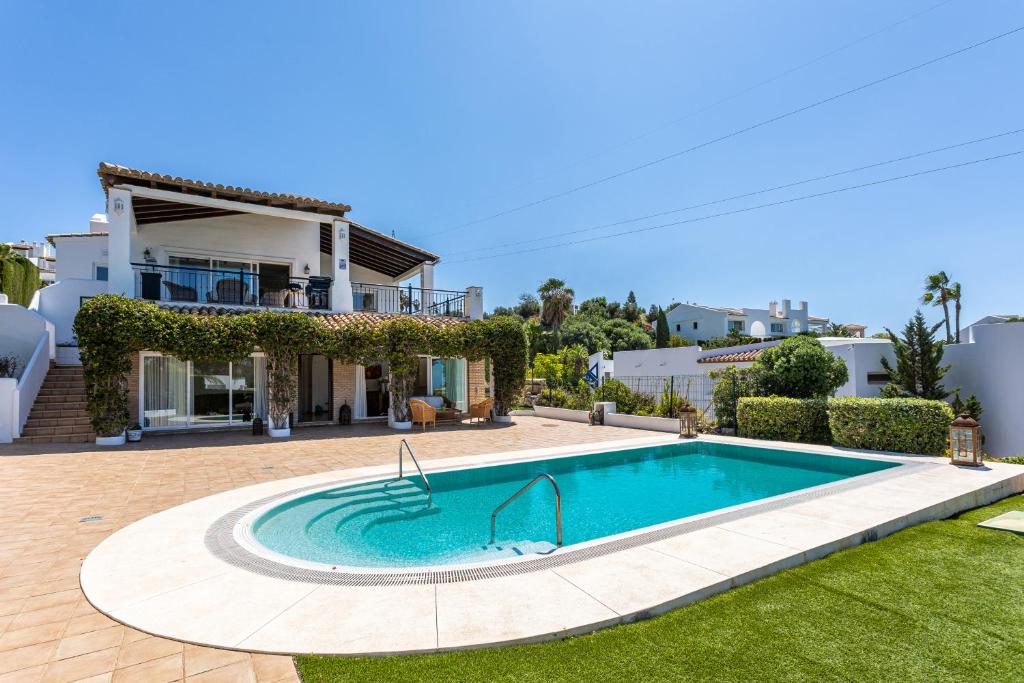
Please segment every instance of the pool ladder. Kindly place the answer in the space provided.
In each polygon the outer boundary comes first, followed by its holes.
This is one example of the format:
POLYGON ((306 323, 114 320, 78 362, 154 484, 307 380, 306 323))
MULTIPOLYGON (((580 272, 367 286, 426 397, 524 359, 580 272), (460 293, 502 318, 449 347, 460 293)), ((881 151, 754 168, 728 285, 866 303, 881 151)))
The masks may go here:
POLYGON ((563 543, 562 527, 561 498, 560 491, 556 481, 550 474, 544 473, 540 473, 519 490, 502 503, 492 512, 491 519, 491 534, 490 543, 495 544, 495 527, 497 514, 541 480, 547 480, 552 485, 555 496, 555 510, 557 547, 561 547, 563 543))
POLYGON ((425 485, 427 492, 431 493, 431 486, 407 440, 403 438, 400 443, 399 448, 399 480, 404 478, 403 470, 404 456, 403 446, 407 450, 421 477, 425 485))

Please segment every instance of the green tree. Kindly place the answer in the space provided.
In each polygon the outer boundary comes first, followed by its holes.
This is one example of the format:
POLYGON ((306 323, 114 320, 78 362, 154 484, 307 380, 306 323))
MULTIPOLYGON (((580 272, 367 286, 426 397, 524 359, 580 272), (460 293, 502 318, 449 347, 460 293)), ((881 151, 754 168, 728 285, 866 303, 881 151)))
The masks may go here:
POLYGON ((612 351, 640 350, 652 348, 653 344, 650 335, 643 329, 620 318, 605 321, 602 329, 609 342, 612 351))
POLYGON ((753 365, 763 395, 774 395, 795 398, 815 398, 831 396, 837 389, 848 381, 849 375, 845 362, 828 351, 817 339, 806 336, 795 336, 786 339, 777 345, 766 349, 760 353, 753 365))
POLYGON ((622 315, 629 323, 635 323, 639 321, 642 314, 642 310, 639 306, 634 291, 629 291, 626 302, 622 308, 622 315))
POLYGON ((657 314, 656 333, 656 348, 666 348, 669 346, 670 338, 669 326, 665 312, 659 309, 657 314))
POLYGON ((948 292, 949 298, 954 302, 955 316, 955 327, 954 331, 955 343, 960 344, 960 325, 962 288, 960 282, 955 282, 950 285, 948 292))
POLYGON ((562 367, 561 376, 561 386, 567 389, 575 388, 578 383, 584 376, 588 369, 588 352, 586 348, 578 344, 564 346, 559 352, 558 356, 562 367))
POLYGON ((541 309, 540 303, 536 297, 528 293, 524 293, 519 296, 518 304, 513 308, 514 312, 525 320, 539 316, 541 309))
POLYGON ((566 345, 580 344, 586 348, 590 354, 610 348, 609 341, 602 330, 600 321, 587 316, 577 314, 569 317, 560 330, 561 342, 566 345))
POLYGON ((693 342, 678 335, 672 334, 669 339, 668 344, 668 348, 675 348, 693 346, 694 344, 693 342))
POLYGON ((828 327, 827 336, 842 337, 852 337, 851 333, 844 324, 833 322, 829 322, 828 327))
POLYGON ((577 315, 600 319, 605 319, 609 318, 607 307, 607 301, 605 297, 593 297, 582 302, 579 306, 577 311, 577 315))
POLYGON ((935 340, 934 334, 941 327, 942 322, 930 327, 926 324, 922 311, 918 310, 905 327, 902 340, 887 328, 888 337, 891 342, 896 360, 895 369, 884 356, 880 362, 891 377, 890 384, 886 386, 883 393, 889 397, 902 395, 937 400, 944 400, 950 393, 944 389, 941 380, 951 366, 942 366, 943 342, 935 340))
POLYGON ((980 401, 974 393, 970 394, 966 400, 961 399, 959 390, 954 392, 954 397, 950 404, 955 415, 966 414, 979 422, 983 410, 980 401))
POLYGON ((943 307, 946 336, 946 342, 950 343, 954 340, 951 331, 949 309, 949 297, 950 280, 947 274, 943 271, 938 272, 927 276, 924 287, 924 293, 921 298, 921 302, 928 305, 939 306, 943 307))
POLYGON ((550 278, 538 288, 541 304, 541 315, 543 322, 556 331, 571 313, 574 299, 574 290, 566 286, 565 281, 555 278, 550 278))

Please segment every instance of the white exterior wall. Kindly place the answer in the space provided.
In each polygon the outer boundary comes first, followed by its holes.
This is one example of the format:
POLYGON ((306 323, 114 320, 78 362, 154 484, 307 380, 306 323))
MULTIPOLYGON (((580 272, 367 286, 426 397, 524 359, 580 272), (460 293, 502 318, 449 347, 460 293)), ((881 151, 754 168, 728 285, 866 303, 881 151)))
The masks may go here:
POLYGON ((664 377, 682 375, 704 374, 709 369, 707 365, 698 364, 697 360, 702 350, 696 346, 684 347, 614 352, 614 377, 649 376, 657 376, 664 377))
POLYGON ((895 358, 891 343, 887 340, 876 339, 820 338, 822 345, 846 363, 850 380, 836 392, 836 397, 879 397, 885 383, 868 383, 868 373, 885 373, 880 360, 885 357, 891 365, 895 366, 895 358))
POLYGON ((725 312, 691 304, 681 304, 666 313, 670 335, 676 335, 691 341, 695 341, 724 336, 727 332, 726 320, 727 316, 725 312), (697 322, 697 329, 693 328, 693 322, 697 322))
POLYGON ((985 452, 1002 457, 1024 454, 1024 431, 1021 427, 1021 417, 1024 413, 1024 362, 1021 358, 1021 352, 1024 347, 1024 324, 1019 323, 972 325, 972 342, 945 346, 943 363, 952 365, 943 382, 945 387, 950 390, 960 387, 962 399, 973 393, 982 403, 983 412, 980 421, 985 439, 985 452))
POLYGON ((611 359, 605 359, 602 351, 591 354, 588 358, 588 372, 596 363, 599 380, 602 384, 605 379, 614 377, 614 361, 611 359))
POLYGON ((85 236, 81 237, 55 237, 54 241, 58 254, 55 270, 55 280, 79 279, 90 280, 95 279, 95 265, 107 265, 108 259, 108 240, 106 236, 85 236))
POLYGON ((50 360, 53 356, 53 325, 36 312, 15 304, 0 304, 0 348, 4 353, 15 356, 19 361, 18 378, 0 378, 0 443, 9 443, 19 435, 48 369, 50 360))
POLYGON ((107 282, 88 279, 72 279, 61 280, 36 292, 30 307, 48 320, 53 323, 55 330, 55 343, 65 345, 75 343, 73 323, 83 297, 90 297, 107 292, 107 282))
MULTIPOLYGON (((214 258, 224 260, 289 264, 291 277, 308 277, 303 268, 308 264, 311 276, 321 275, 321 264, 319 244, 320 221, 301 221, 249 214, 211 218, 140 225, 131 241, 130 260, 134 263, 144 263, 144 252, 148 247, 159 265, 166 265, 170 255, 214 258)), ((334 272, 327 272, 326 276, 333 277, 334 272)))

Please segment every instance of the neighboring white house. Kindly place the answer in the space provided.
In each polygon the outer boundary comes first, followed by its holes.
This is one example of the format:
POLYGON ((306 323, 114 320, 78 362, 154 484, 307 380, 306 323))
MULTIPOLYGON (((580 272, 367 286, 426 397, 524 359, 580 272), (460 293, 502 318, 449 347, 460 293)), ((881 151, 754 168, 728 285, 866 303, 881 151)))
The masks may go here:
POLYGON ((38 268, 40 280, 47 285, 55 281, 55 256, 52 244, 45 242, 34 242, 30 243, 22 241, 23 242, 6 242, 13 252, 25 257, 38 268))
POLYGON ((781 306, 773 300, 767 309, 713 307, 687 303, 679 304, 666 313, 670 334, 695 342, 725 336, 731 332, 753 337, 784 337, 810 331, 822 331, 828 325, 829 319, 809 315, 807 301, 801 301, 798 308, 792 308, 790 299, 782 299, 781 306))

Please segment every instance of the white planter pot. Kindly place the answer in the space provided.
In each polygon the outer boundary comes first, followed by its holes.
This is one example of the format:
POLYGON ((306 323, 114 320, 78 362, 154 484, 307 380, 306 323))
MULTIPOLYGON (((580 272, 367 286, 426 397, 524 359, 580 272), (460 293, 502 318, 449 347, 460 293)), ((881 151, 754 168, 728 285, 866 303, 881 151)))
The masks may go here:
POLYGON ((142 438, 142 429, 138 430, 127 430, 126 433, 127 437, 127 441, 132 442, 140 442, 142 438))
POLYGON ((402 430, 412 430, 412 422, 410 421, 398 422, 400 421, 393 421, 389 424, 393 429, 402 430))
POLYGON ((502 415, 504 416, 492 415, 492 421, 496 423, 512 423, 512 415, 502 415))
POLYGON ((123 433, 117 436, 106 436, 108 437, 97 436, 95 442, 97 446, 120 446, 125 444, 126 440, 125 434, 123 433))
POLYGON ((267 430, 270 437, 277 438, 282 438, 291 436, 291 431, 290 427, 288 427, 277 429, 271 427, 267 430))

